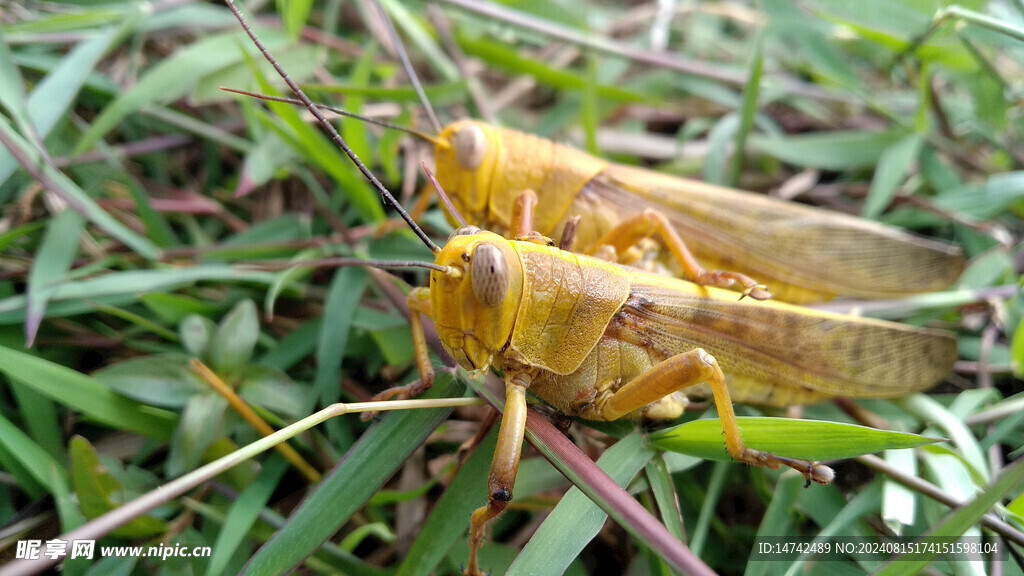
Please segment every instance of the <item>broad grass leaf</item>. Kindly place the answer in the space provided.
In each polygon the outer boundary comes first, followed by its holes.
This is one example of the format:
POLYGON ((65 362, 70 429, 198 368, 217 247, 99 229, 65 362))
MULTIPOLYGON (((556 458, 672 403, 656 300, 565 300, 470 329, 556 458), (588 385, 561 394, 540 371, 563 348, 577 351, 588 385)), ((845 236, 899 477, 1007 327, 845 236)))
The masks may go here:
POLYGON ((242 370, 247 367, 254 353, 260 330, 258 311, 253 301, 247 299, 238 303, 221 321, 209 345, 209 356, 211 367, 225 378, 237 377, 242 370))
MULTIPOLYGON (((125 487, 121 483, 101 461, 93 446, 84 437, 76 436, 70 441, 70 450, 73 486, 83 513, 90 520, 98 517, 120 506, 126 499, 125 487)), ((118 537, 145 539, 161 534, 167 529, 167 522, 145 514, 117 528, 111 535, 118 537)))
POLYGON ((152 406, 174 409, 184 408, 190 398, 198 393, 206 392, 207 388, 189 367, 189 355, 172 353, 163 355, 152 355, 141 358, 126 360, 106 367, 94 373, 93 377, 124 396, 152 406))
POLYGON ((82 374, 71 369, 27 353, 0 346, 0 372, 29 386, 62 404, 81 412, 86 416, 109 427, 137 432, 157 440, 169 440, 177 418, 171 413, 143 405, 119 395, 98 380, 82 374))
POLYGON ((859 131, 844 131, 822 132, 781 138, 750 135, 749 144, 753 150, 800 167, 834 170, 850 170, 870 168, 876 165, 884 151, 907 135, 901 128, 879 132, 859 131))
POLYGON ((47 304, 56 291, 57 285, 66 278, 78 250, 79 236, 84 227, 85 221, 79 214, 71 210, 65 210, 51 220, 33 263, 29 278, 29 284, 27 293, 28 303, 25 326, 27 346, 32 346, 40 324, 45 314, 47 304))
MULTIPOLYGON (((937 440, 907 433, 880 430, 844 423, 776 418, 738 417, 737 421, 745 444, 751 448, 769 452, 777 455, 814 461, 849 458, 890 449, 911 448, 937 442, 937 440)), ((716 419, 701 419, 656 432, 650 436, 652 447, 723 462, 733 460, 725 448, 720 420, 716 419)))
POLYGON ((900 184, 910 172, 913 164, 916 160, 923 144, 923 139, 919 134, 913 133, 887 148, 879 160, 863 212, 864 218, 877 218, 889 205, 896 196, 900 184))
POLYGON ((223 425, 227 401, 215 392, 209 391, 191 397, 182 411, 181 418, 171 443, 171 449, 167 459, 166 474, 171 477, 176 477, 198 466, 204 454, 214 443, 223 437, 223 425))

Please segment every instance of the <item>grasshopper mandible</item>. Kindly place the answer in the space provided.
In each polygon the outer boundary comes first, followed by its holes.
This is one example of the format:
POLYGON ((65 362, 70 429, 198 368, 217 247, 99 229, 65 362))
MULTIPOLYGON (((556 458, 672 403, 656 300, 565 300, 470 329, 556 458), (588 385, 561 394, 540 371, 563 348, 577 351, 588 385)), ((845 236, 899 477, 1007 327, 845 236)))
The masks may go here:
MULTIPOLYGON (((830 483, 834 474, 828 466, 746 448, 731 408, 733 400, 772 406, 809 403, 832 397, 896 397, 931 387, 946 376, 956 358, 956 340, 948 333, 887 322, 822 312, 782 303, 738 299, 736 293, 618 265, 601 259, 560 250, 539 235, 528 234, 526 240, 510 240, 475 227, 463 227, 453 233, 430 266, 430 287, 413 290, 408 297, 420 383, 383 393, 390 397, 407 397, 431 386, 433 375, 423 329, 422 314, 432 318, 444 348, 464 369, 479 372, 498 367, 504 375, 506 401, 488 484, 488 502, 471 515, 469 575, 481 574, 477 557, 486 524, 509 505, 523 441, 527 390, 569 416, 608 421, 626 417, 672 418, 679 415, 691 397, 712 397, 718 408, 728 452, 738 461, 769 468, 790 467, 802 473, 808 482, 830 483)), ((287 77, 244 22, 253 41, 315 115, 316 108, 287 77)), ((360 165, 366 176, 424 239, 422 232, 373 175, 360 165)), ((521 211, 511 223, 514 230, 533 231, 528 211, 521 211)), ((336 142, 344 143, 329 122, 320 121, 336 142)))

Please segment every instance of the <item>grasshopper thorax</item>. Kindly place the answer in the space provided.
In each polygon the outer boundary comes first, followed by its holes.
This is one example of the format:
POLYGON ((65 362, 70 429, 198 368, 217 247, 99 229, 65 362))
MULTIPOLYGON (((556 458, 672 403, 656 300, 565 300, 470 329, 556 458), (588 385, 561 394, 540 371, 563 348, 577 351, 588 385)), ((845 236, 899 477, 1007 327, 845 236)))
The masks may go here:
POLYGON ((447 272, 435 271, 431 273, 431 313, 441 342, 462 367, 468 370, 482 369, 491 365, 494 357, 506 347, 511 337, 523 294, 523 268, 519 255, 509 241, 496 234, 471 227, 456 230, 436 258, 435 263, 447 268, 447 272))

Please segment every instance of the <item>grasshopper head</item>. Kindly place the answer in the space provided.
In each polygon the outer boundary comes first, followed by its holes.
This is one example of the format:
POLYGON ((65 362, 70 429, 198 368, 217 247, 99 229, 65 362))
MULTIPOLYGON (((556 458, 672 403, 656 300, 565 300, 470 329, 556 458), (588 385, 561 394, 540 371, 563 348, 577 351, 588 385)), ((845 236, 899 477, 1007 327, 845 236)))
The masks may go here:
POLYGON ((519 194, 532 189, 543 209, 536 212, 533 224, 536 231, 549 236, 555 235, 557 226, 566 215, 584 185, 607 167, 608 163, 575 149, 511 129, 499 128, 475 120, 462 120, 449 125, 438 137, 444 143, 435 147, 436 176, 442 188, 451 195, 452 202, 468 223, 474 223, 500 234, 506 234, 510 231, 514 204, 519 194))
POLYGON ((449 268, 449 272, 431 272, 431 312, 440 340, 451 355, 467 370, 483 369, 491 365, 493 358, 503 350, 509 342, 522 297, 523 283, 523 268, 518 254, 508 241, 494 233, 481 231, 473 226, 456 230, 436 258, 435 263, 449 268))
MULTIPOLYGON (((449 146, 435 146, 436 176, 443 189, 449 194, 455 207, 468 222, 490 225, 494 224, 489 214, 489 206, 494 183, 500 180, 500 161, 502 139, 499 131, 484 123, 471 120, 462 120, 451 124, 442 131, 439 138, 449 146)), ((448 220, 455 224, 450 215, 448 220)))

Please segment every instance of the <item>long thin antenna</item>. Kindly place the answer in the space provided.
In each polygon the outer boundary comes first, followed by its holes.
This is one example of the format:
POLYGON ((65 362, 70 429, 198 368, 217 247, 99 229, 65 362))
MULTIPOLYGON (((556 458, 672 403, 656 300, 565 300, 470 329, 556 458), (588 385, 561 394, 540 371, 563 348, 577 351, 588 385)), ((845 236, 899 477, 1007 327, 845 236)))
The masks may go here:
POLYGON ((411 228, 425 245, 435 254, 439 253, 440 249, 422 230, 394 197, 369 169, 365 166, 319 109, 290 77, 255 34, 235 4, 233 0, 226 0, 227 4, 244 30, 263 55, 289 87, 310 112, 320 123, 322 127, 353 162, 363 175, 381 194, 385 201, 393 207, 411 228))
POLYGON ((264 271, 273 271, 286 270, 294 268, 332 268, 365 266, 382 269, 399 269, 418 268, 441 272, 449 275, 453 272, 452 268, 432 263, 413 261, 394 261, 361 259, 345 257, 328 257, 319 259, 301 260, 267 261, 241 266, 264 271))
POLYGON ((398 34, 388 14, 382 5, 379 0, 374 0, 373 3, 376 7, 383 21, 404 69, 412 84, 422 104, 433 127, 437 133, 441 133, 442 127, 423 89, 418 77, 413 68, 409 59, 403 43, 398 34))
POLYGON ((452 217, 459 223, 460 227, 467 227, 467 222, 457 210, 429 167, 427 166, 426 162, 422 162, 421 165, 429 181, 435 189, 439 197, 445 205, 452 217))
MULTIPOLYGON (((448 143, 423 132, 381 120, 355 113, 339 108, 319 103, 313 103, 320 109, 332 112, 338 115, 356 119, 388 129, 404 132, 430 142, 436 146, 448 147, 448 143)), ((240 89, 231 88, 221 86, 219 90, 267 101, 278 102, 301 106, 305 106, 301 100, 294 98, 280 97, 263 94, 240 89)))

